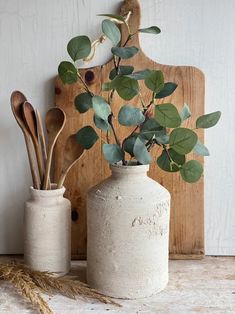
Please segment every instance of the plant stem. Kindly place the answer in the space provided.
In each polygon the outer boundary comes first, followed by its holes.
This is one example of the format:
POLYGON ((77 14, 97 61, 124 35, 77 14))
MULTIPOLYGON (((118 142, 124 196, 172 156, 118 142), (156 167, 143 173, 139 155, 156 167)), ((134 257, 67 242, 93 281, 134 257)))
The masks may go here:
POLYGON ((112 120, 113 116, 113 113, 111 113, 108 119, 108 121, 110 125, 116 142, 120 147, 120 142, 116 134, 113 124, 112 120))
POLYGON ((81 75, 77 69, 77 73, 78 77, 84 86, 85 90, 92 96, 94 96, 94 95, 90 90, 88 86, 84 80, 83 79, 81 75))

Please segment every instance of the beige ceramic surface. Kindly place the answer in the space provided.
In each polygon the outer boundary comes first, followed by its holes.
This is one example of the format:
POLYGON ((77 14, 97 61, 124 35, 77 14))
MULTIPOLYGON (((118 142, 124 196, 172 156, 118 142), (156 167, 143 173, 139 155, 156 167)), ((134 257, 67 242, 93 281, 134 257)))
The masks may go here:
POLYGON ((70 201, 63 197, 65 190, 64 188, 51 190, 36 190, 31 187, 30 192, 31 196, 30 200, 26 202, 24 216, 24 253, 25 263, 37 270, 55 272, 59 276, 63 275, 69 272, 70 268, 71 250, 71 206, 70 201))
POLYGON ((162 290, 166 285, 168 281, 168 253, 169 231, 170 199, 170 195, 168 191, 158 183, 147 176, 148 166, 120 166, 111 166, 112 176, 91 189, 88 193, 87 206, 88 245, 87 254, 87 279, 89 284, 103 293, 113 297, 133 299, 149 296, 162 290))

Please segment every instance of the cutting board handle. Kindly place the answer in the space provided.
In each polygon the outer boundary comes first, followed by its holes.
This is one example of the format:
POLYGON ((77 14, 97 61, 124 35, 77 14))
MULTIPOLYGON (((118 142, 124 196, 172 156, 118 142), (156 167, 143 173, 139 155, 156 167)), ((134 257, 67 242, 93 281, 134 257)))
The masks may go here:
MULTIPOLYGON (((130 28, 132 33, 136 32, 139 29, 140 25, 141 13, 140 4, 138 0, 124 0, 121 6, 120 10, 120 14, 123 15, 127 15, 130 10, 131 14, 129 21, 130 28)), ((128 42, 128 46, 135 46, 139 48, 141 50, 140 46, 138 33, 134 35, 132 39, 128 42)), ((123 24, 121 27, 122 40, 122 44, 124 43, 128 35, 127 27, 123 24)))

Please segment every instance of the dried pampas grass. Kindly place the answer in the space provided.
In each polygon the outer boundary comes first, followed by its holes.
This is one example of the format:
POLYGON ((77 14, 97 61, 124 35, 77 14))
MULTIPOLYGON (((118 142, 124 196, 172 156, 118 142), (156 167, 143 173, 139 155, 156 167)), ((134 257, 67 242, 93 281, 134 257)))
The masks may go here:
POLYGON ((43 314, 52 314, 53 312, 49 307, 47 303, 43 298, 39 292, 48 294, 59 293, 71 298, 81 297, 86 298, 91 298, 99 301, 106 304, 112 304, 118 306, 122 306, 115 302, 110 298, 103 295, 94 289, 90 288, 88 285, 77 280, 70 279, 64 278, 58 278, 54 277, 52 273, 36 271, 23 264, 14 262, 4 264, 0 264, 0 279, 5 280, 12 283, 20 294, 32 304, 36 308, 43 314))

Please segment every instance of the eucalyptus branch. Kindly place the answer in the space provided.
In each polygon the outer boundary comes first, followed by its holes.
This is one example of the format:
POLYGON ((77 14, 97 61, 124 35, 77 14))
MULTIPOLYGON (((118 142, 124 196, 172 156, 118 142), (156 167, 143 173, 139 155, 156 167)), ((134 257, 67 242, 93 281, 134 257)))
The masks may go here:
POLYGON ((181 168, 181 165, 177 164, 171 157, 167 148, 165 144, 162 145, 164 150, 165 151, 170 162, 170 167, 172 171, 172 166, 175 165, 179 168, 181 168))
POLYGON ((113 113, 111 113, 108 118, 108 121, 111 127, 115 140, 118 145, 120 145, 120 142, 116 134, 116 132, 114 128, 112 120, 113 118, 113 113))
POLYGON ((90 90, 88 86, 84 80, 83 79, 81 75, 77 69, 77 73, 78 77, 83 85, 86 91, 92 96, 94 96, 94 95, 90 90))

